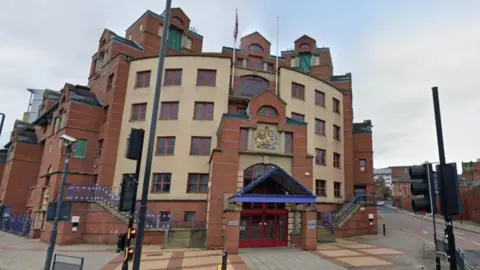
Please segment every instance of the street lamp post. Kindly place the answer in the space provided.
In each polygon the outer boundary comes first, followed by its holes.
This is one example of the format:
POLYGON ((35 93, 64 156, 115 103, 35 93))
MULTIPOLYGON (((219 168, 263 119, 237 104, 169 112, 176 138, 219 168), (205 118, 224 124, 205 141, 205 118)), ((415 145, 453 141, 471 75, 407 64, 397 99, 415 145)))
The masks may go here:
POLYGON ((63 202, 64 188, 66 183, 72 149, 74 141, 67 142, 64 138, 66 150, 65 157, 65 163, 59 190, 56 203, 56 207, 54 219, 50 236, 49 246, 48 246, 44 268, 44 270, 50 270, 51 268, 55 246, 56 242, 58 227, 59 220, 63 202))
POLYGON ((1 120, 0 121, 0 136, 1 136, 3 128, 5 117, 6 117, 4 113, 0 113, 1 120))

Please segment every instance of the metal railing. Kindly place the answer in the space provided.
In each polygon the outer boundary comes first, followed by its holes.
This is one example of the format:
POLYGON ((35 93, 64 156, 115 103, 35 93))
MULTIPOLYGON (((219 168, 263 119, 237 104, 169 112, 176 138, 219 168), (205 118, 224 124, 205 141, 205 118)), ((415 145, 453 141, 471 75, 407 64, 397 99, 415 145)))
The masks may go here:
POLYGON ((12 233, 23 236, 27 236, 30 232, 31 228, 31 222, 30 217, 26 214, 22 214, 24 215, 12 215, 5 217, 0 217, 0 230, 12 233))
POLYGON ((54 257, 53 265, 52 266, 52 270, 83 270, 84 261, 84 257, 66 256, 68 255, 55 254, 54 257))

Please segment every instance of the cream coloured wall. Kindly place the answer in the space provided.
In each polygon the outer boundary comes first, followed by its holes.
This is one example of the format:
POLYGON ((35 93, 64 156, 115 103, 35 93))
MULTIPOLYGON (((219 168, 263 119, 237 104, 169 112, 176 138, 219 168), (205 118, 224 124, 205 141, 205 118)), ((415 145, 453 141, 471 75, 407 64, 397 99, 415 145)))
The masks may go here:
POLYGON ((333 87, 319 80, 302 73, 283 68, 281 68, 279 79, 279 95, 287 104, 286 111, 287 117, 291 117, 292 112, 305 115, 305 121, 309 123, 307 128, 308 136, 308 152, 313 155, 315 154, 315 148, 326 149, 326 166, 316 165, 313 159, 314 174, 312 180, 326 180, 327 197, 317 197, 317 201, 322 202, 337 202, 343 200, 334 197, 334 182, 342 182, 341 195, 344 196, 344 173, 343 168, 338 169, 333 167, 333 152, 341 154, 341 164, 343 164, 344 152, 343 123, 343 115, 332 112, 332 98, 339 99, 341 106, 340 111, 343 112, 343 94, 333 87), (296 99, 291 97, 291 88, 292 82, 305 85, 305 100, 296 99), (315 117, 325 121, 326 131, 326 136, 320 136, 315 134, 315 117), (325 93, 325 108, 315 105, 315 89, 325 93), (333 125, 341 126, 341 141, 338 141, 333 138, 333 125))
MULTIPOLYGON (((182 69, 182 81, 181 86, 162 86, 160 102, 179 101, 178 120, 158 120, 156 136, 176 136, 174 156, 154 156, 152 164, 152 173, 172 173, 172 181, 170 193, 150 193, 149 199, 175 199, 190 200, 207 199, 207 194, 192 194, 186 192, 187 188, 188 173, 210 173, 209 156, 190 156, 190 144, 192 136, 203 136, 212 138, 211 144, 213 149, 217 143, 216 133, 223 113, 228 112, 228 99, 230 76, 230 59, 226 58, 198 56, 170 56, 165 58, 165 69, 182 69), (214 114, 213 121, 203 121, 193 120, 194 106, 194 101, 207 102, 214 102, 214 114), (215 87, 196 86, 197 69, 212 69, 217 71, 216 83, 215 87)), ((135 162, 125 158, 126 142, 131 128, 142 128, 146 130, 143 160, 140 179, 143 179, 149 127, 151 119, 154 89, 156 78, 158 58, 132 61, 130 68, 125 105, 123 115, 122 127, 119 142, 118 154, 115 175, 115 185, 121 185, 122 174, 135 172, 135 162), (146 121, 130 121, 132 104, 147 102, 146 121), (149 88, 134 89, 137 72, 151 70, 151 80, 149 88)), ((140 180, 139 189, 139 195, 143 187, 140 180)))

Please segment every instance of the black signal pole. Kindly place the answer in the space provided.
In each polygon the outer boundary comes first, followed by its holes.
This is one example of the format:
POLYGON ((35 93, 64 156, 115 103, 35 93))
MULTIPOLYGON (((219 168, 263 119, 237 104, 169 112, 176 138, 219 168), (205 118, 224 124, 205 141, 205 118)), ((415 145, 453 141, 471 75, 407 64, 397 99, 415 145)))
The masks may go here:
MULTIPOLYGON (((446 181, 443 174, 443 169, 446 163, 445 153, 443 137, 443 133, 440 108, 439 99, 438 87, 433 87, 432 91, 434 110, 438 146, 439 158, 440 163, 438 168, 439 168, 438 177, 439 181, 446 181)), ((448 241, 448 256, 450 264, 450 270, 457 270, 456 249, 454 232, 453 231, 453 227, 451 214, 446 210, 443 211, 446 229, 445 230, 448 241)), ((444 188, 440 189, 440 199, 443 200, 443 205, 446 206, 447 205, 446 196, 446 192, 444 188)))
POLYGON ((138 228, 135 247, 135 253, 133 263, 133 270, 140 270, 142 248, 145 224, 146 220, 147 202, 149 190, 149 186, 152 166, 153 152, 155 148, 156 129, 157 129, 159 107, 161 91, 163 73, 167 44, 167 36, 168 34, 171 5, 172 0, 166 0, 166 4, 164 16, 163 29, 158 61, 157 75, 153 100, 152 112, 150 126, 144 176, 141 202, 139 210, 139 217, 138 228))
POLYGON ((140 143, 138 145, 139 149, 138 150, 138 157, 139 157, 136 161, 136 168, 135 175, 128 180, 136 182, 133 186, 131 203, 129 217, 127 233, 127 236, 124 249, 125 254, 125 258, 122 265, 122 270, 128 270, 128 260, 126 259, 128 250, 129 250, 131 243, 131 236, 129 232, 132 230, 134 222, 137 196, 139 179, 140 173, 143 150, 144 132, 143 130, 140 130, 138 139, 140 143))
POLYGON ((5 114, 4 113, 0 113, 1 120, 0 121, 0 137, 3 129, 3 127, 5 118, 5 114))

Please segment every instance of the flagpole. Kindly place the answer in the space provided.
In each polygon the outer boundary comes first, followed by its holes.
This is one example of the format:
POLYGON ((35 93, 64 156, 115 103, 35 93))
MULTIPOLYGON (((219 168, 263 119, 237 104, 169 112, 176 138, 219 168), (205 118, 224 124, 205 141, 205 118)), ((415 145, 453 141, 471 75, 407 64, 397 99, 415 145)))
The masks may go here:
POLYGON ((277 23, 276 44, 276 62, 275 66, 276 70, 275 77, 275 94, 279 95, 278 91, 279 81, 278 83, 279 71, 279 66, 278 68, 279 60, 279 17, 277 17, 277 23))
POLYGON ((232 66, 232 70, 231 75, 232 73, 231 84, 231 91, 234 91, 234 84, 235 74, 236 56, 236 42, 238 34, 238 9, 236 9, 235 24, 234 33, 233 38, 234 36, 233 47, 232 66))

